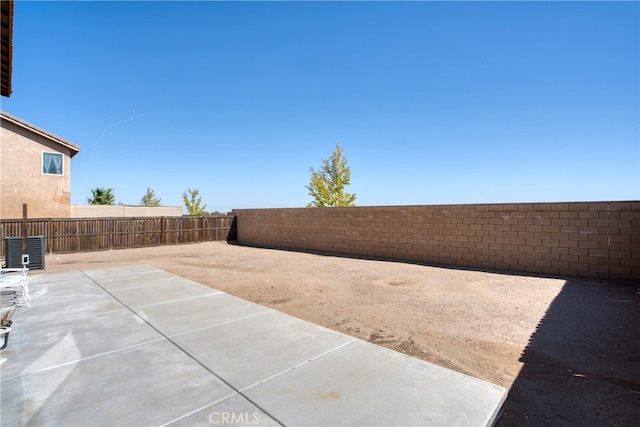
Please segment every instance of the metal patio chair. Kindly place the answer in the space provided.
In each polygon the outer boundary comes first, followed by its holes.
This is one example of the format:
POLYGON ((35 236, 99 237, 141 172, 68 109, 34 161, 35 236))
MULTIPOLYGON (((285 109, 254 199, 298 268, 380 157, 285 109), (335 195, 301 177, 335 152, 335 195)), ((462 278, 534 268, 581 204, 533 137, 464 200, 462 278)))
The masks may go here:
POLYGON ((6 268, 0 267, 0 299, 3 306, 7 306, 30 307, 29 282, 29 269, 25 267, 21 268, 6 268))

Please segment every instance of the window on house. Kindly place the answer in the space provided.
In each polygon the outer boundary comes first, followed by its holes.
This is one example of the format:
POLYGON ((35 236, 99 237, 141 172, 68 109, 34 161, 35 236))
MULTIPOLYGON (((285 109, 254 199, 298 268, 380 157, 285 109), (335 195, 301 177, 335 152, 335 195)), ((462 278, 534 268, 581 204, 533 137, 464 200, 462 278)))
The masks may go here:
POLYGON ((42 172, 46 174, 63 175, 63 159, 62 154, 56 153, 49 153, 43 152, 42 172))

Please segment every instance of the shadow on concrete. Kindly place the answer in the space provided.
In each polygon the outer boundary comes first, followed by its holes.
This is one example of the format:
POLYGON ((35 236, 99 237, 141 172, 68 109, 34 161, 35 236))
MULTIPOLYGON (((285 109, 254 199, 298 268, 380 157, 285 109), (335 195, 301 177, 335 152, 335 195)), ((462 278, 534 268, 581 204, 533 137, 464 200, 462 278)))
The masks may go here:
POLYGON ((628 426, 637 425, 640 414, 640 299, 635 286, 574 280, 568 280, 545 314, 519 360, 525 364, 512 387, 505 405, 503 418, 498 422, 498 426, 547 425, 605 425, 628 426))

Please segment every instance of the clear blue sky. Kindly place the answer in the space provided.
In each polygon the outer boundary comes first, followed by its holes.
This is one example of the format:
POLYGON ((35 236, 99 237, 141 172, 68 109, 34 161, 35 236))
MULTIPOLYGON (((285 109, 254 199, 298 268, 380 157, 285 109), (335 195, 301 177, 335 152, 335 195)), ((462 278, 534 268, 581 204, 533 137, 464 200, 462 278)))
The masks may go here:
POLYGON ((309 167, 318 168, 339 141, 348 159, 357 205, 377 205, 640 199, 640 11, 638 2, 401 2, 15 2, 13 95, 2 99, 2 109, 79 145, 82 151, 72 160, 72 203, 85 203, 92 187, 113 187, 118 202, 138 204, 147 187, 152 187, 165 205, 182 205, 181 194, 189 187, 199 189, 209 211, 256 207, 299 207, 308 204, 309 167))

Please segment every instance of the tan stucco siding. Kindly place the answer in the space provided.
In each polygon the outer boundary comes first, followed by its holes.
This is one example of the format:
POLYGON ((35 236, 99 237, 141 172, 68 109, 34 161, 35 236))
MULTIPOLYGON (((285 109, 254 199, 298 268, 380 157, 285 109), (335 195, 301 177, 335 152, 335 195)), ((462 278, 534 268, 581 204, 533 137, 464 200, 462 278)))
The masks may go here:
POLYGON ((2 120, 0 131, 0 217, 4 219, 22 218, 22 207, 25 202, 28 206, 28 217, 33 218, 58 217, 70 217, 70 160, 71 150, 40 135, 18 126, 6 120, 2 120), (42 152, 61 153, 63 156, 63 175, 49 175, 42 172, 42 152))

